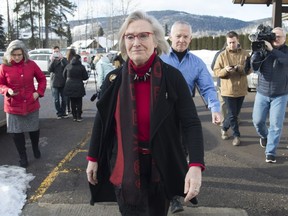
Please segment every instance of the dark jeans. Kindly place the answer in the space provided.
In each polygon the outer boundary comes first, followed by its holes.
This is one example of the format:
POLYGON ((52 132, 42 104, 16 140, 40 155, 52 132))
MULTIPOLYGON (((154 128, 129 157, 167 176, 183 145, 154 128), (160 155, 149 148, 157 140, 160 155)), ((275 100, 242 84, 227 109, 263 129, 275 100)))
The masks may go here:
POLYGON ((57 112, 56 114, 60 117, 66 114, 66 100, 67 100, 65 95, 64 94, 64 88, 56 88, 52 87, 51 89, 52 93, 52 95, 54 99, 55 108, 57 112), (61 102, 60 100, 61 97, 61 102))
POLYGON ((82 97, 79 97, 75 98, 71 97, 70 99, 71 103, 71 107, 72 113, 74 119, 78 119, 81 118, 82 112, 82 97))
POLYGON ((240 112, 243 102, 245 97, 232 97, 222 96, 225 103, 227 107, 228 113, 224 120, 222 128, 225 132, 226 131, 231 127, 231 128, 233 131, 233 136, 236 137, 240 137, 239 127, 238 122, 238 116, 240 112))
POLYGON ((120 211, 122 216, 165 216, 167 215, 170 203, 166 196, 163 185, 159 182, 150 182, 151 170, 151 155, 145 155, 139 154, 140 163, 140 167, 141 189, 141 197, 143 202, 139 205, 133 206, 128 204, 124 202, 122 198, 121 188, 115 188, 115 192, 120 211))

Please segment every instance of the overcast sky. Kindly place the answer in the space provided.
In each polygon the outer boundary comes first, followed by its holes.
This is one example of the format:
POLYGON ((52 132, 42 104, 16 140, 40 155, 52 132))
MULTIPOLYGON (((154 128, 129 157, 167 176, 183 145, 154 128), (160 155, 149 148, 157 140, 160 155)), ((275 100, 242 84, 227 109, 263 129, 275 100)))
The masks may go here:
MULTIPOLYGON (((146 11, 159 10, 171 10, 184 11, 192 14, 205 15, 220 16, 234 18, 239 19, 245 21, 249 21, 263 18, 272 17, 272 4, 268 7, 265 5, 246 5, 242 6, 239 4, 232 4, 233 0, 164 0, 69 0, 75 3, 78 7, 77 11, 74 13, 74 17, 69 17, 69 19, 74 19, 74 20, 94 17, 109 16, 111 13, 111 5, 120 11, 120 1, 131 2, 129 7, 130 11, 134 10, 139 9, 146 11)), ((6 20, 6 3, 0 9, 0 14, 3 14, 6 20)), ((16 0, 9 0, 10 8, 11 10, 13 8, 13 4, 16 0)))
MULTIPOLYGON (((272 17, 272 5, 269 6, 265 5, 246 5, 242 6, 239 4, 233 4, 231 0, 175 0, 177 1, 169 0, 123 0, 126 2, 130 1, 130 9, 140 9, 145 11, 160 10, 173 10, 184 11, 193 14, 205 15, 220 16, 234 18, 246 21, 249 21, 263 18, 272 17)), ((115 5, 119 5, 120 0, 74 0, 75 4, 79 5, 80 10, 77 11, 73 19, 77 19, 85 14, 81 13, 84 11, 86 12, 86 16, 91 17, 90 13, 91 14, 101 16, 109 13, 109 8, 111 8, 111 1, 115 5)))

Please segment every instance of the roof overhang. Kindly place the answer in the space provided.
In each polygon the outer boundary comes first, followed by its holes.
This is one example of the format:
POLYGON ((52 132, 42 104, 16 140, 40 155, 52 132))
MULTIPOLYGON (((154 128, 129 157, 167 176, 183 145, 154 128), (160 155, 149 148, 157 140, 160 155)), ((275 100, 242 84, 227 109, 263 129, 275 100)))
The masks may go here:
POLYGON ((241 4, 242 7, 245 4, 265 4, 269 7, 271 3, 273 6, 272 15, 272 19, 273 27, 281 27, 282 25, 282 13, 288 13, 288 0, 232 0, 232 3, 235 4, 241 4))
MULTIPOLYGON (((266 4, 268 6, 274 2, 274 0, 233 0, 231 1, 235 4, 241 4, 242 7, 245 4, 266 4)), ((288 4, 288 0, 282 0, 282 5, 287 4, 288 4)))

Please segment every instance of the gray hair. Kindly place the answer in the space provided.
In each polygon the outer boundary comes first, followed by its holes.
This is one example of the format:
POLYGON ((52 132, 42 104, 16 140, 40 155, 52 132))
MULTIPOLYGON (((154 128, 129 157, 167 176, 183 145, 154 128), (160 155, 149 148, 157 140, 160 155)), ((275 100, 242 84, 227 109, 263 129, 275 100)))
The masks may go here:
POLYGON ((24 61, 26 63, 29 58, 28 51, 24 43, 20 40, 15 40, 11 42, 10 43, 7 48, 6 52, 4 53, 3 60, 3 64, 10 65, 11 65, 11 56, 13 51, 18 50, 22 50, 24 61))
POLYGON ((161 25, 153 16, 151 16, 144 12, 140 11, 136 11, 132 13, 125 19, 125 21, 121 27, 118 34, 119 42, 119 46, 121 53, 122 57, 127 60, 127 52, 125 46, 124 36, 125 32, 130 24, 135 21, 140 20, 144 20, 151 24, 152 27, 153 37, 154 42, 157 44, 156 51, 159 56, 163 53, 167 53, 169 50, 169 45, 165 38, 164 28, 161 25))
POLYGON ((192 28, 190 24, 188 22, 184 21, 175 21, 171 27, 170 35, 172 33, 175 27, 175 26, 180 25, 184 25, 188 26, 190 30, 190 34, 192 35, 192 28))
POLYGON ((276 27, 272 30, 277 30, 282 31, 283 34, 286 39, 286 31, 284 30, 285 29, 280 27, 276 27))

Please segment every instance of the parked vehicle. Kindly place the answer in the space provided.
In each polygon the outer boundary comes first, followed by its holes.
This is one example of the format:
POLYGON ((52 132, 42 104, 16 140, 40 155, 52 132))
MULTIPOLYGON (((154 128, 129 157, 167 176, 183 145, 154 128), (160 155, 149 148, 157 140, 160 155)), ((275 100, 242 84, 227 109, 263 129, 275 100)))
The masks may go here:
POLYGON ((253 73, 253 72, 247 76, 248 87, 248 91, 250 92, 254 90, 255 91, 257 87, 258 83, 258 75, 257 73, 253 73))
POLYGON ((0 51, 0 64, 2 64, 2 59, 4 55, 4 51, 0 51))
POLYGON ((54 51, 50 48, 43 48, 41 49, 37 49, 31 50, 27 53, 30 55, 31 54, 52 54, 53 52, 54 51))
POLYGON ((86 62, 82 62, 82 65, 84 65, 86 70, 88 74, 89 77, 91 73, 91 65, 90 64, 86 62))
POLYGON ((0 127, 4 126, 5 124, 6 126, 6 113, 4 111, 4 99, 3 95, 0 95, 0 127))
POLYGON ((50 61, 50 55, 52 54, 48 54, 49 53, 45 54, 30 54, 30 59, 34 60, 35 62, 40 68, 47 77, 49 74, 48 70, 51 59, 50 61))

